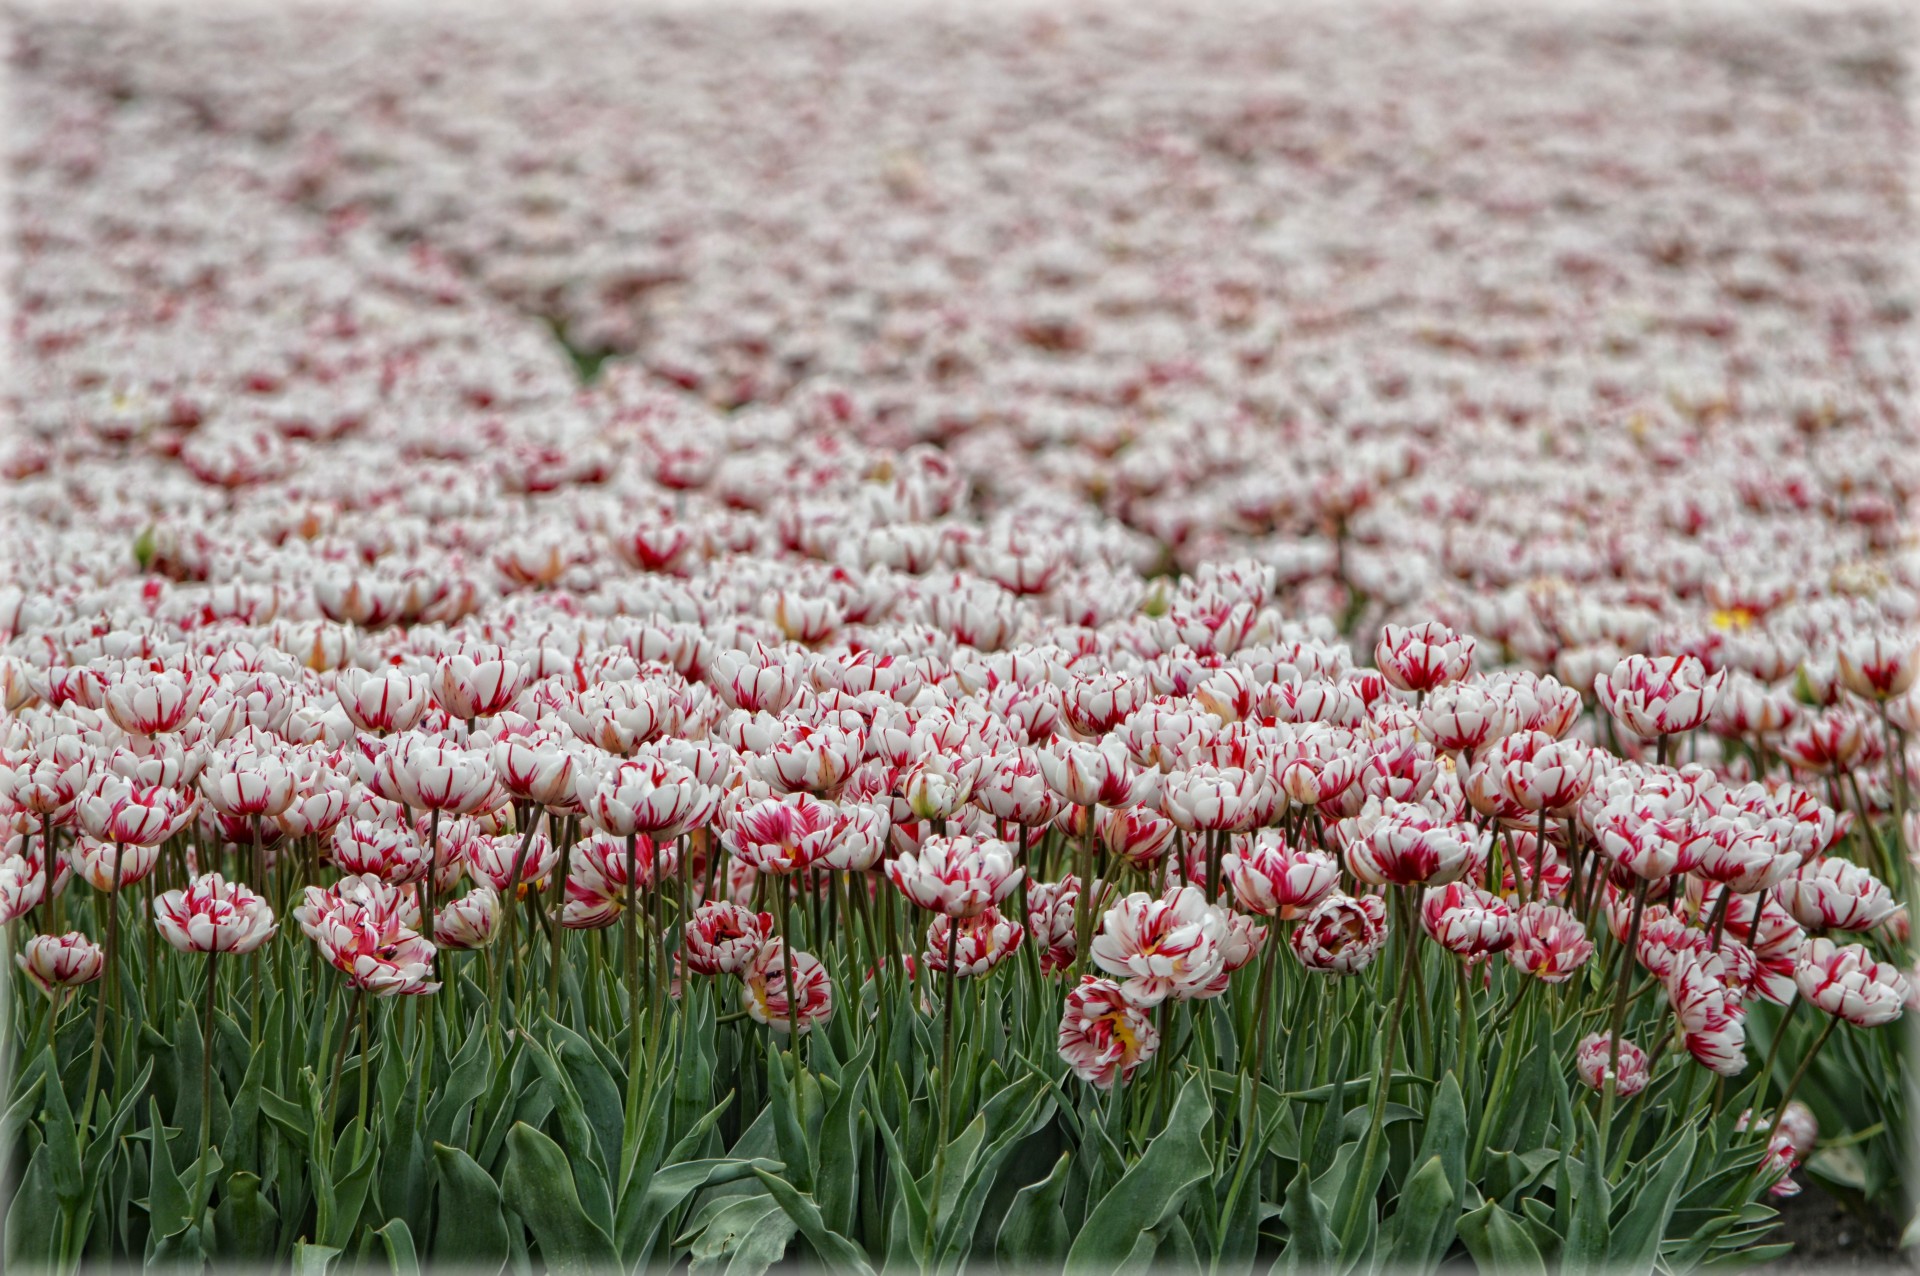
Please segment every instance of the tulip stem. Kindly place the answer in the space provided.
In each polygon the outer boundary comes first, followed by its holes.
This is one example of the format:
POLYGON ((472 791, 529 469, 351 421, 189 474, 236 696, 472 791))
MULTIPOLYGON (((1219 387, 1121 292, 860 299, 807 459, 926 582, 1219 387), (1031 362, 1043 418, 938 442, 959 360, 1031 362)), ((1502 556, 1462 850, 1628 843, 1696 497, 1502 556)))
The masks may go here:
POLYGON ((1340 1222, 1338 1235, 1344 1248, 1355 1232, 1364 1211, 1373 1209, 1372 1192, 1367 1191, 1377 1159, 1397 1048, 1400 1025, 1413 981, 1414 948, 1410 934, 1404 947, 1403 973, 1398 986, 1384 1035, 1381 1065, 1377 1074, 1371 1106, 1368 1135, 1355 1188, 1351 1195, 1346 1215, 1340 1222))
MULTIPOLYGON (((1603 1080, 1599 1129, 1600 1146, 1594 1154, 1603 1158, 1607 1155, 1610 1122, 1615 1099, 1621 1036, 1624 1027, 1635 956, 1649 887, 1648 881, 1643 878, 1637 883, 1628 934, 1624 949, 1611 1019, 1607 1071, 1603 1080)), ((1667 737, 1660 737, 1663 747, 1667 737)))
POLYGON ((1774 1032, 1773 1039, 1760 1074, 1759 1089, 1753 1100, 1754 1111, 1760 1110, 1765 1101, 1767 1089, 1771 1083, 1774 1064, 1787 1034, 1787 1029, 1796 1011, 1804 1001, 1804 997, 1796 995, 1788 1004, 1774 1032))
MULTIPOLYGON (((97 998, 92 1055, 82 1108, 79 1116, 78 1135, 83 1149, 91 1121, 93 1102, 101 1069, 108 1007, 117 986, 117 946, 118 892, 120 877, 121 843, 115 842, 111 887, 106 900, 107 926, 104 956, 106 985, 103 996, 97 998)), ((55 867, 51 863, 45 867, 50 890, 55 876, 55 867)))
MULTIPOLYGON (((544 927, 549 921, 550 959, 548 975, 549 1012, 557 1019, 560 991, 560 970, 563 954, 565 893, 576 830, 573 817, 561 821, 559 831, 559 861, 551 890, 554 902, 552 919, 547 918, 544 911, 537 911, 544 927)), ((633 897, 629 889, 627 904, 629 944, 631 949, 633 897)), ((630 886, 633 869, 634 846, 629 838, 627 872, 630 886)), ((636 1005, 630 1007, 630 1013, 638 1013, 636 1005)), ((630 977, 630 989, 637 986, 630 977)))
POLYGON ((217 977, 216 962, 218 953, 217 949, 207 951, 206 988, 204 1002, 202 1040, 202 1073, 199 1154, 204 1159, 210 1137, 211 1085, 213 1070, 213 1032, 217 977))
MULTIPOLYGON (((638 1078, 641 1054, 639 948, 637 930, 636 878, 637 874, 637 836, 631 832, 626 837, 625 904, 623 922, 624 962, 628 994, 629 1078, 638 1078)), ((556 971, 558 953, 555 945, 556 971)))
MULTIPOLYGON (((938 1138, 926 1232, 926 1252, 937 1268, 938 1262, 932 1251, 941 1200, 945 1158, 949 1134, 954 1031, 953 1026, 955 999, 957 920, 949 916, 945 948, 944 992, 943 1016, 944 1021, 940 1091, 938 1138)), ((793 1004, 790 987, 789 1004, 793 1004)))
POLYGON ((1798 1066, 1780 1100, 1776 1108, 1776 1113, 1783 1113, 1793 1098, 1800 1084, 1812 1063, 1836 1028, 1840 1021, 1839 1015, 1829 1017, 1826 1025, 1798 1066))
MULTIPOLYGON (((363 990, 357 994, 355 1016, 360 1046, 360 1064, 358 1078, 358 1128, 356 1132, 353 1163, 358 1165, 370 1120, 369 1103, 370 1043, 366 1011, 367 993, 363 990)), ((432 1048, 433 1001, 429 998, 428 1005, 426 1046, 428 1053, 429 1069, 423 1069, 419 1112, 424 1112, 425 1077, 430 1069, 432 1048)))

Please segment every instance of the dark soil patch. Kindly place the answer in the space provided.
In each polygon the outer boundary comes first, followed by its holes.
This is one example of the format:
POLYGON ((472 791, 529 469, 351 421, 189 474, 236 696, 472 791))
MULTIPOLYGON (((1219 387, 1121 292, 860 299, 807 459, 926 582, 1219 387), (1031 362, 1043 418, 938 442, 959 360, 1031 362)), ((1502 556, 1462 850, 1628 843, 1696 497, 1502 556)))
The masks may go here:
POLYGON ((1767 1274, 1807 1272, 1920 1272, 1920 1253, 1900 1251, 1897 1231, 1880 1220, 1866 1220, 1802 1175, 1803 1190, 1798 1196, 1775 1202, 1781 1213, 1781 1228, 1771 1240, 1794 1242, 1793 1251, 1763 1269, 1767 1274))

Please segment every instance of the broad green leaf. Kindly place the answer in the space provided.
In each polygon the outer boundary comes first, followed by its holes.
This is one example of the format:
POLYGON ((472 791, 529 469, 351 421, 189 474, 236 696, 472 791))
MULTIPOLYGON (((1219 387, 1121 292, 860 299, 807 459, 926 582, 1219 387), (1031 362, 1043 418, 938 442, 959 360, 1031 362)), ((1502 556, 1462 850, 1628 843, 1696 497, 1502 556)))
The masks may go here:
POLYGON ((274 1207, 260 1192, 261 1180, 252 1172, 238 1171, 228 1178, 222 1202, 215 1213, 220 1258, 237 1263, 262 1263, 271 1261, 277 1232, 278 1214, 274 1207))
POLYGON ((333 1262, 342 1251, 338 1248, 301 1242, 295 1245, 292 1267, 293 1276, 326 1276, 333 1262))
POLYGON ((436 1143, 432 1148, 439 1179, 439 1209, 432 1256, 435 1265, 471 1271, 477 1274, 497 1272, 507 1261, 510 1247, 500 1188, 463 1150, 436 1143))
POLYGON ((872 1270, 858 1246, 844 1236, 828 1228, 812 1198, 800 1192, 778 1176, 756 1167, 753 1171, 776 1201, 794 1222, 807 1241, 831 1270, 871 1275, 872 1270))
POLYGON ((1496 1202, 1488 1201, 1476 1209, 1461 1216, 1458 1223, 1458 1232, 1483 1276, 1546 1276, 1546 1265, 1527 1227, 1496 1202))
POLYGON ((1042 1269, 1064 1261, 1071 1239, 1061 1201, 1067 1184, 1072 1152, 1063 1152, 1046 1179, 1018 1190, 996 1237, 995 1250, 1003 1265, 1017 1269, 1042 1269))
POLYGON ((394 1276, 420 1276, 420 1266, 410 1229, 402 1219, 394 1218, 373 1233, 381 1238, 394 1276))
POLYGON ((1194 1076, 1182 1089, 1164 1130, 1152 1140, 1142 1158, 1130 1168, 1090 1212, 1069 1250, 1067 1265, 1074 1270, 1112 1268, 1127 1259, 1143 1234, 1172 1216, 1184 1202, 1189 1191, 1212 1171, 1211 1155, 1203 1134, 1211 1122, 1212 1108, 1204 1077, 1194 1076))
POLYGON ((1312 1188, 1311 1164, 1301 1162, 1287 1190, 1279 1216, 1288 1228, 1288 1242, 1271 1270, 1275 1273, 1319 1273, 1331 1268, 1338 1254, 1338 1240, 1331 1227, 1324 1207, 1312 1188))
POLYGON ((532 1231, 549 1268, 556 1272, 591 1272, 619 1261, 609 1237, 587 1216, 579 1201, 564 1153, 550 1138, 524 1123, 516 1123, 507 1136, 508 1162, 500 1185, 505 1204, 522 1217, 532 1231))
POLYGON ((4 1252, 7 1268, 19 1271, 54 1270, 58 1267, 61 1212, 52 1184, 48 1162, 51 1155, 44 1143, 33 1152, 25 1173, 16 1187, 7 1214, 4 1252))
POLYGON ((1586 1155, 1574 1188, 1572 1212, 1562 1257, 1561 1270, 1565 1276, 1581 1276, 1607 1267, 1610 1232, 1611 1195, 1604 1171, 1605 1147, 1591 1117, 1583 1110, 1578 1118, 1586 1155))
POLYGON ((1666 1151, 1634 1198, 1626 1216, 1613 1229, 1607 1263, 1609 1270, 1625 1274, 1650 1272, 1656 1259, 1681 1186, 1692 1163, 1696 1140, 1692 1127, 1684 1127, 1678 1145, 1666 1151))
POLYGON ((1383 1229, 1381 1251, 1376 1266, 1384 1272, 1424 1273, 1433 1270, 1453 1237, 1458 1213, 1456 1198, 1461 1189, 1451 1178, 1440 1154, 1428 1157, 1402 1191, 1396 1208, 1383 1229))

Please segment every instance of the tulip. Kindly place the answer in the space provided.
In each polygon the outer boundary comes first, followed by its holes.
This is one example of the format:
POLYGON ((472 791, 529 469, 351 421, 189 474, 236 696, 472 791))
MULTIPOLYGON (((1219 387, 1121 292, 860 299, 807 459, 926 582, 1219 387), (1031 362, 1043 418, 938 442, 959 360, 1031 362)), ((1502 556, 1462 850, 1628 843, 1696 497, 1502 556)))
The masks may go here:
POLYGON ((886 873, 898 890, 919 908, 959 918, 975 916, 1007 899, 1025 873, 1015 865, 1012 850, 1004 841, 961 835, 947 838, 936 836, 927 838, 917 852, 907 852, 885 863, 886 873))
POLYGON ((1476 852, 1476 844, 1487 840, 1470 826, 1436 818, 1430 808, 1414 803, 1370 799, 1359 815, 1340 826, 1348 867, 1362 880, 1375 885, 1441 885, 1463 876, 1476 852))
POLYGON ((1472 957, 1507 950, 1517 939, 1514 917, 1507 904, 1489 892, 1463 882, 1426 889, 1421 898, 1420 919, 1423 928, 1434 941, 1457 955, 1472 957))
POLYGON ((61 935, 36 935, 28 939, 22 951, 14 956, 15 964, 44 994, 58 1001, 61 991, 98 980, 104 971, 105 961, 103 950, 81 932, 71 931, 61 935))
POLYGON ((833 1012, 832 989, 826 967, 810 954, 794 950, 789 961, 784 941, 772 938, 761 947, 742 974, 744 1007, 755 1022, 781 1033, 804 1034, 825 1023, 833 1012))
POLYGON ((241 883, 229 883, 217 872, 195 877, 187 889, 165 892, 153 901, 155 924, 162 937, 179 952, 247 954, 266 943, 277 931, 272 909, 265 901, 241 883))
POLYGON ((1624 729, 1649 740, 1693 730, 1705 721, 1726 678, 1725 672, 1709 675, 1698 658, 1691 656, 1651 657, 1636 654, 1620 661, 1610 672, 1594 678, 1594 687, 1601 704, 1624 729))
POLYGON ((334 680, 334 692, 343 710, 356 729, 384 735, 408 731, 417 726, 430 707, 428 680, 425 676, 407 674, 395 669, 372 672, 352 668, 341 670, 334 680))
POLYGON ((1515 967, 1549 984, 1565 983, 1591 957, 1594 948, 1579 920, 1562 907, 1536 900, 1519 908, 1513 915, 1514 941, 1506 950, 1507 959, 1515 967))
POLYGON ((1211 986, 1225 963, 1228 923, 1225 913, 1208 903, 1201 888, 1190 885, 1172 889, 1161 899, 1136 891, 1105 911, 1091 945, 1091 958, 1101 969, 1124 979, 1120 986, 1125 996, 1141 1006, 1153 1006, 1171 996, 1181 999, 1205 998, 1225 989, 1211 986))
POLYGON ((467 950, 484 948, 492 943, 497 933, 500 914, 500 896, 492 885, 481 884, 475 886, 464 895, 446 904, 435 915, 435 935, 440 947, 467 950))
POLYGON ((1375 649, 1375 662, 1380 672, 1392 686, 1404 691, 1425 693, 1464 677, 1471 667, 1475 646, 1474 639, 1456 633, 1438 622, 1430 621, 1408 628, 1387 624, 1375 649))
POLYGON ((1299 917, 1335 889, 1339 879, 1339 866, 1332 857, 1318 850, 1295 850, 1280 833, 1264 829, 1223 857, 1221 866, 1239 907, 1260 916, 1299 917))
POLYGON ((1028 885, 1026 907, 1027 928, 1038 948, 1040 968, 1043 974, 1056 974, 1071 967, 1077 955, 1076 907, 1080 892, 1079 880, 1070 874, 1058 882, 1033 882, 1028 885))
POLYGON ((1581 1081, 1595 1091, 1603 1091, 1611 1072, 1615 1096, 1624 1100, 1642 1092, 1650 1079, 1649 1061, 1644 1051, 1635 1043, 1623 1039, 1618 1042, 1617 1065, 1610 1066, 1611 1040, 1605 1033, 1591 1033, 1581 1040, 1576 1050, 1575 1071, 1581 1081))
POLYGON ((1823 937, 1815 937, 1803 945, 1795 975, 1796 985, 1809 1002, 1830 1015, 1859 1027, 1873 1027, 1892 1022, 1900 1016, 1909 992, 1907 979, 1894 965, 1876 960, 1864 946, 1855 943, 1842 947, 1823 937))
POLYGON ((1147 1012, 1124 994, 1119 983, 1087 975, 1067 996, 1057 1040, 1058 1053, 1080 1079, 1108 1091, 1117 1082, 1125 1082, 1157 1053, 1161 1039, 1147 1012))
POLYGON ((1388 934, 1385 902, 1377 895, 1350 897, 1336 892, 1323 897, 1293 931, 1288 941, 1295 955, 1307 969, 1331 975, 1354 974, 1370 965, 1384 945, 1388 934))
POLYGON ((685 963, 690 970, 707 975, 745 975, 761 951, 773 939, 774 915, 766 912, 756 913, 731 902, 715 901, 703 904, 695 910, 686 933, 685 963))
POLYGON ((1776 886, 1775 895, 1794 920, 1812 930, 1868 931, 1880 925, 1893 915, 1900 905, 1887 886, 1867 869, 1842 859, 1830 858, 1801 866, 1776 886))
POLYGON ((943 972, 949 969, 948 954, 953 953, 952 973, 961 978, 969 978, 986 973, 1017 951, 1023 940, 1026 930, 1021 924, 1003 917, 997 908, 990 907, 963 920, 937 913, 928 926, 924 959, 930 970, 943 972))

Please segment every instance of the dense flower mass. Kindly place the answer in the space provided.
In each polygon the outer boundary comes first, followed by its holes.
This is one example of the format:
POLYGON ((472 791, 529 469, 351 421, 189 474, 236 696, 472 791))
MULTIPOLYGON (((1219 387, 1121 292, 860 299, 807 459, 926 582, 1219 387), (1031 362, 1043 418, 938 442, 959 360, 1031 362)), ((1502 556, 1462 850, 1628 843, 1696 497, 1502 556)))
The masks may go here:
POLYGON ((1570 1261, 1565 1183, 1632 1212, 1587 1231, 1587 1266, 1735 1267, 1759 1235, 1750 1206, 1814 1153, 1806 1101, 1903 1209, 1909 1062, 1889 1025, 1920 998, 1911 922, 1920 863, 1920 564, 1902 31, 1883 13, 1697 17, 1344 6, 1039 6, 1007 13, 631 8, 536 27, 499 14, 375 13, 345 24, 299 6, 217 21, 88 0, 19 15, 13 43, 11 346, 0 460, 13 551, 0 556, 0 935, 37 996, 12 1002, 6 1163, 23 1184, 7 1250, 59 1270, 145 1261, 407 1262, 761 1271, 786 1259, 878 1268, 1315 1268, 1380 1238, 1374 1264, 1570 1261), (1681 1141, 1670 1235, 1634 1238, 1641 1192, 1681 1141), (1430 1198, 1460 1213, 1407 1232, 1430 1198))

